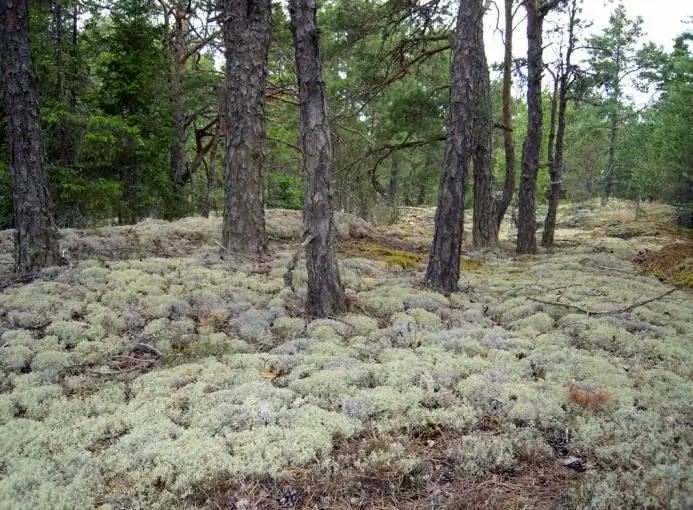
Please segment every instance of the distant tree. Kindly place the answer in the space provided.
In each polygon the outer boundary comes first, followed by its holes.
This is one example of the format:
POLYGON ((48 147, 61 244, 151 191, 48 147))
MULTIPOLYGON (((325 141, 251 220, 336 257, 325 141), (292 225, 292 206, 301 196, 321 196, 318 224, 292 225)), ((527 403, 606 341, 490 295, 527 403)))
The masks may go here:
POLYGON ((224 161, 224 180, 225 202, 223 222, 223 244, 228 250, 249 254, 260 254, 266 252, 266 239, 264 209, 265 95, 268 55, 271 33, 271 0, 225 0, 224 25, 224 38, 226 53, 226 85, 227 95, 225 103, 226 141, 226 153, 224 161))
MULTIPOLYGON (((166 43, 165 48, 171 64, 168 74, 168 78, 173 130, 170 158, 170 178, 173 183, 173 200, 169 201, 165 216, 170 219, 185 213, 183 186, 189 182, 216 141, 212 138, 211 143, 201 144, 200 137, 196 136, 196 154, 192 161, 187 161, 189 129, 199 117, 212 117, 214 127, 218 126, 218 97, 213 92, 216 77, 211 68, 211 59, 202 59, 202 50, 217 40, 220 34, 209 19, 218 17, 218 3, 209 4, 204 0, 158 0, 162 10, 166 43)), ((199 135, 197 128, 195 135, 199 135)))
POLYGON ((319 30, 316 19, 317 6, 314 0, 290 0, 289 7, 295 50, 296 68, 298 80, 302 130, 302 144, 304 159, 304 230, 306 237, 306 255, 308 279, 307 310, 309 314, 320 317, 329 317, 346 311, 346 297, 341 283, 335 248, 331 187, 332 169, 332 153, 329 127, 326 115, 325 88, 321 70, 319 46, 319 30))
POLYGON ((596 88, 604 92, 603 108, 609 120, 609 139, 607 167, 604 172, 601 198, 602 204, 606 204, 612 193, 617 164, 616 160, 619 128, 629 115, 628 108, 624 107, 625 86, 630 82, 637 86, 638 74, 645 68, 648 54, 653 48, 640 44, 644 34, 642 28, 643 20, 640 16, 630 20, 622 1, 610 16, 608 25, 602 32, 587 39, 588 50, 590 55, 589 61, 596 88))
POLYGON ((461 0, 457 17, 457 26, 453 52, 451 73, 448 130, 444 161, 440 179, 438 202, 435 219, 435 231, 424 283, 431 288, 455 292, 458 285, 463 222, 463 210, 470 160, 476 155, 482 165, 482 154, 476 152, 476 144, 485 142, 486 128, 474 120, 479 107, 485 112, 486 104, 479 104, 484 95, 483 86, 488 70, 482 67, 477 53, 484 48, 479 28, 484 12, 482 0, 461 0))
POLYGON ((527 39, 528 43, 527 66, 527 96, 528 116, 527 133, 523 147, 519 196, 518 230, 516 251, 522 254, 531 254, 536 252, 536 189, 537 175, 540 163, 542 135, 542 93, 541 89, 543 68, 543 24, 546 14, 560 4, 563 0, 525 0, 524 5, 527 12, 527 39))
POLYGON ((208 183, 207 192, 204 196, 202 204, 202 215, 207 218, 209 218, 214 203, 215 197, 217 178, 216 174, 217 170, 216 163, 217 145, 216 143, 210 148, 209 157, 209 163, 205 162, 204 164, 207 170, 207 179, 208 183))
POLYGON ((505 175, 502 193, 496 203, 496 227, 498 231, 511 202, 515 189, 515 145, 513 129, 512 94, 513 49, 514 17, 514 0, 504 0, 504 12, 505 26, 503 34, 504 38, 504 49, 502 99, 503 137, 505 162, 505 175))
MULTIPOLYGON (((574 82, 575 71, 573 67, 572 58, 576 42, 576 32, 578 21, 579 4, 578 0, 571 0, 568 11, 567 40, 564 51, 561 47, 561 54, 557 63, 555 78, 556 86, 553 99, 554 110, 552 114, 557 114, 555 139, 551 137, 554 144, 549 143, 549 172, 550 180, 549 203, 542 236, 541 245, 546 248, 553 246, 559 198, 562 187, 562 178, 564 167, 564 158, 566 119, 566 113, 568 101, 568 93, 574 82)), ((552 135, 554 124, 554 115, 552 115, 552 135)))
POLYGON ((20 273, 32 272, 43 267, 57 265, 60 260, 57 229, 54 224, 52 205, 47 178, 44 141, 40 123, 36 81, 33 66, 28 30, 28 6, 26 0, 0 0, 0 74, 2 78, 5 112, 8 120, 11 180, 14 213, 15 241, 15 270, 20 273))
POLYGON ((473 246, 477 248, 496 246, 498 239, 498 227, 496 215, 495 181, 492 162, 493 117, 490 80, 484 45, 483 28, 483 17, 485 9, 483 0, 461 2, 466 10, 465 19, 469 19, 465 32, 465 78, 469 82, 466 86, 475 110, 472 119, 472 139, 468 142, 474 170, 474 199, 472 237, 473 246))

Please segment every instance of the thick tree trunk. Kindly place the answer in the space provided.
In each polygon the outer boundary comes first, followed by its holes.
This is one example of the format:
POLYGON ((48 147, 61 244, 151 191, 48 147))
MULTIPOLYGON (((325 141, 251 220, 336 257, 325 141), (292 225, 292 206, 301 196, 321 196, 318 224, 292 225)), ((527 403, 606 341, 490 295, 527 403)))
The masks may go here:
POLYGON ((468 37, 479 16, 478 10, 482 9, 481 0, 462 0, 460 4, 452 59, 448 134, 444 159, 439 186, 438 203, 435 219, 435 231, 425 278, 426 287, 447 291, 456 291, 458 286, 460 257, 463 226, 463 211, 473 136, 473 122, 478 94, 474 87, 476 83, 469 79, 474 68, 471 64, 479 51, 478 40, 468 37))
POLYGON ((40 123, 35 76, 32 64, 32 57, 28 35, 28 9, 26 0, 0 0, 0 69, 4 91, 5 112, 8 120, 11 161, 11 173, 15 234, 15 270, 20 273, 33 272, 40 268, 59 264, 60 259, 57 228, 55 228, 46 172, 45 149, 40 123))
POLYGON ((216 178, 216 159, 217 145, 215 142, 210 150, 209 163, 207 168, 208 184, 208 188, 203 204, 202 216, 209 218, 214 201, 216 192, 216 187, 217 183, 216 178))
POLYGON ((516 251, 521 254, 531 254, 536 253, 536 218, 535 201, 537 174, 539 169, 542 134, 542 116, 541 89, 543 66, 542 51, 542 34, 544 15, 541 10, 539 0, 525 0, 525 6, 527 10, 528 70, 527 95, 528 113, 527 133, 523 148, 519 197, 518 230, 516 251))
POLYGON ((602 191, 601 200, 602 206, 606 205, 611 194, 613 183, 615 156, 617 132, 618 126, 617 115, 615 111, 610 112, 610 130, 609 145, 607 169, 604 179, 604 186, 602 191))
POLYGON ((566 125, 566 114, 568 98, 568 91, 571 85, 572 63, 572 55, 575 45, 575 26, 577 22, 578 6, 577 0, 572 0, 570 9, 568 30, 569 34, 565 60, 561 68, 558 104, 558 123, 555 144, 555 157, 551 182, 549 203, 541 245, 546 248, 553 247, 557 213, 562 185, 562 178, 564 166, 564 145, 566 125))
POLYGON ((504 33, 505 43, 503 69, 502 110, 504 129, 503 133, 505 160, 505 177, 502 195, 496 205, 496 222, 498 231, 513 197, 515 186, 515 148, 514 135, 512 129, 512 70, 513 58, 512 41, 514 28, 513 17, 513 0, 505 0, 505 29, 504 33))
POLYGON ((482 248, 496 246, 498 239, 498 227, 496 221, 495 181, 492 165, 492 148, 493 126, 490 80, 485 52, 483 34, 483 22, 484 8, 482 0, 468 0, 465 5, 467 24, 465 31, 465 44, 470 48, 468 53, 471 58, 467 63, 466 78, 469 82, 474 106, 473 127, 472 154, 474 173, 474 202, 472 240, 474 248, 482 248))
POLYGON ((264 112, 268 54, 271 31, 271 0, 225 0, 225 14, 224 35, 226 54, 226 67, 227 93, 225 112, 227 129, 224 171, 224 183, 225 197, 223 227, 223 244, 228 250, 250 254, 263 254, 266 250, 266 241, 264 207, 264 171, 265 119, 264 112))
POLYGON ((321 317, 329 317, 345 312, 347 308, 347 300, 341 283, 336 254, 332 208, 332 151, 329 126, 326 115, 325 84, 322 77, 319 47, 319 29, 317 25, 315 0, 290 0, 289 7, 294 44, 300 104, 304 161, 304 230, 307 237, 306 256, 308 279, 307 310, 310 315, 321 317))

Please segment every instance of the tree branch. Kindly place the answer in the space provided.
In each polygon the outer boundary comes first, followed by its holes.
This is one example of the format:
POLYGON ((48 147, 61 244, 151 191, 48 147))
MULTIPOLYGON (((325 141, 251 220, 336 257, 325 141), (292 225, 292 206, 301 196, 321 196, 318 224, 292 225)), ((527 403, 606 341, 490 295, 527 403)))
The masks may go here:
POLYGON ((632 304, 622 309, 597 311, 584 309, 578 306, 556 302, 557 301, 547 301, 531 297, 527 297, 527 300, 543 304, 571 309, 589 316, 602 316, 629 312, 639 307, 661 299, 680 289, 679 287, 675 287, 655 297, 640 301, 632 304))

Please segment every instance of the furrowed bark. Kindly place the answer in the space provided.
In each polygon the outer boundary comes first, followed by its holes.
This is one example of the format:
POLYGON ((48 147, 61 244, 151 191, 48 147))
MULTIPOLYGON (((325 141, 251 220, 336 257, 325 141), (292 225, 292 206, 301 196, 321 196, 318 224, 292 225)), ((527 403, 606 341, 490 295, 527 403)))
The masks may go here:
POLYGON ((226 55, 227 97, 225 102, 226 150, 224 169, 224 184, 225 196, 222 243, 229 251, 250 254, 264 254, 266 250, 266 239, 264 209, 264 195, 265 93, 267 74, 267 63, 271 31, 271 0, 225 0, 224 36, 226 55))
POLYGON ((304 228, 306 239, 306 261, 308 276, 307 311, 312 316, 327 317, 346 312, 347 302, 340 278, 335 245, 331 182, 332 176, 332 151, 330 130, 326 115, 325 85, 322 76, 319 47, 319 29, 317 25, 315 0, 291 0, 289 4, 299 90, 301 120, 304 175, 304 228))
POLYGON ((28 8, 26 0, 0 0, 0 75, 3 79, 5 111, 8 121, 11 162, 11 177, 15 234, 15 271, 19 273, 30 273, 44 267, 56 265, 61 261, 58 242, 58 232, 54 225, 52 202, 50 197, 46 170, 45 147, 40 122, 36 83, 28 32, 28 8))

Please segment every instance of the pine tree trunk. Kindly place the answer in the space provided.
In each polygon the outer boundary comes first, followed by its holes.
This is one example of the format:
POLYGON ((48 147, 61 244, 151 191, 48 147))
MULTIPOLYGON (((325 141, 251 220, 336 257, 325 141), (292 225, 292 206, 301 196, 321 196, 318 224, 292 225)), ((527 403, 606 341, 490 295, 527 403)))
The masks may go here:
POLYGON ((265 122, 264 112, 268 54, 271 31, 271 0, 225 0, 225 14, 224 35, 226 54, 226 81, 227 97, 225 103, 226 131, 226 153, 224 163, 224 182, 225 198, 223 218, 223 245, 231 251, 252 254, 266 253, 266 241, 264 207, 264 168, 265 122))
POLYGON ((498 231, 513 197, 515 185, 515 148, 514 135, 512 129, 512 69, 513 59, 512 40, 514 28, 513 17, 513 0, 505 0, 505 29, 504 33, 505 43, 503 69, 502 110, 504 129, 503 133, 505 160, 505 176, 502 196, 496 204, 496 222, 498 231))
POLYGON ((469 0, 464 2, 466 13, 465 45, 470 59, 466 61, 468 67, 466 75, 476 113, 473 117, 473 138, 471 145, 474 173, 474 202, 472 240, 474 248, 483 248, 496 246, 498 239, 498 229, 496 220, 495 180, 492 165, 492 147, 493 125, 490 83, 483 36, 483 19, 484 9, 482 0, 469 0))
POLYGON ((542 33, 544 16, 540 8, 539 0, 527 0, 525 4, 527 11, 528 69, 527 92, 528 116, 527 134, 523 147, 519 196, 518 230, 516 251, 521 254, 536 254, 536 217, 535 202, 537 174, 539 169, 542 134, 542 116, 541 89, 543 66, 542 51, 542 33))
POLYGON ((568 98, 568 91, 571 82, 572 64, 572 56, 575 46, 575 26, 577 22, 578 6, 577 0, 572 0, 570 8, 568 43, 566 50, 565 62, 561 68, 558 104, 558 125, 556 134, 553 173, 551 177, 551 183, 548 212, 545 221, 544 230, 541 243, 544 248, 553 247, 557 213, 561 190, 564 165, 564 147, 566 124, 566 114, 568 98))
POLYGON ((203 208, 202 215, 207 218, 209 218, 216 193, 216 160, 217 144, 215 143, 210 149, 209 163, 207 175, 208 177, 208 187, 204 202, 203 203, 203 208))
POLYGON ((467 80, 472 68, 471 63, 479 49, 477 40, 468 38, 479 15, 476 10, 482 8, 480 0, 462 0, 459 8, 452 60, 448 133, 445 154, 438 192, 438 202, 435 219, 435 231, 425 278, 425 285, 430 288, 447 291, 456 291, 458 287, 460 258, 463 226, 463 210, 471 153, 470 148, 473 138, 472 124, 475 113, 477 94, 472 80, 467 80))
POLYGON ((607 169, 604 180, 604 187, 602 192, 601 201, 602 206, 606 205, 611 194, 613 184, 613 180, 615 159, 615 154, 617 131, 618 124, 617 121, 617 115, 615 111, 610 112, 610 130, 609 145, 607 169))
POLYGON ((561 79, 560 74, 554 78, 554 86, 552 96, 550 120, 550 127, 548 143, 548 171, 550 179, 549 197, 547 215, 545 219, 541 243, 542 247, 549 248, 553 243, 553 237, 555 226, 555 220, 557 212, 558 199, 560 191, 560 183, 558 179, 557 163, 555 155, 556 145, 556 131, 557 115, 559 106, 560 82, 561 79), (556 193, 555 200, 553 194, 556 193), (553 224, 549 224, 552 220, 553 224))
POLYGON ((174 219, 182 214, 184 205, 183 187, 190 178, 190 174, 186 167, 186 99, 183 84, 187 49, 186 44, 186 38, 188 31, 188 2, 177 0, 173 8, 172 50, 174 63, 173 73, 171 77, 171 97, 173 113, 173 137, 170 156, 170 177, 173 183, 173 197, 167 204, 165 215, 166 219, 174 219))
POLYGON ((391 165, 388 190, 388 199, 391 211, 390 221, 394 223, 397 219, 398 215, 398 202, 399 180, 399 174, 401 163, 401 158, 399 153, 396 151, 392 154, 391 161, 391 165))
POLYGON ((43 267, 58 265, 60 258, 57 230, 54 225, 52 205, 46 171, 44 138, 41 131, 35 78, 28 33, 28 9, 26 0, 0 0, 0 69, 4 91, 5 112, 8 120, 11 161, 11 173, 15 234, 15 271, 22 273, 33 272, 43 267))
POLYGON ((187 49, 186 44, 186 38, 188 30, 188 17, 187 2, 180 1, 176 2, 174 13, 173 43, 174 59, 173 94, 174 122, 174 145, 172 149, 171 162, 172 177, 176 183, 183 183, 188 177, 185 167, 186 151, 185 143, 186 135, 185 117, 186 113, 186 99, 183 84, 187 49))
POLYGON ((294 44, 299 93, 304 161, 304 230, 307 237, 306 258, 308 277, 307 310, 310 315, 321 317, 329 317, 345 312, 347 307, 346 297, 341 283, 336 254, 333 219, 331 182, 332 176, 332 151, 329 126, 326 115, 325 84, 322 77, 319 47, 319 29, 317 25, 315 0, 290 0, 289 7, 294 44))

